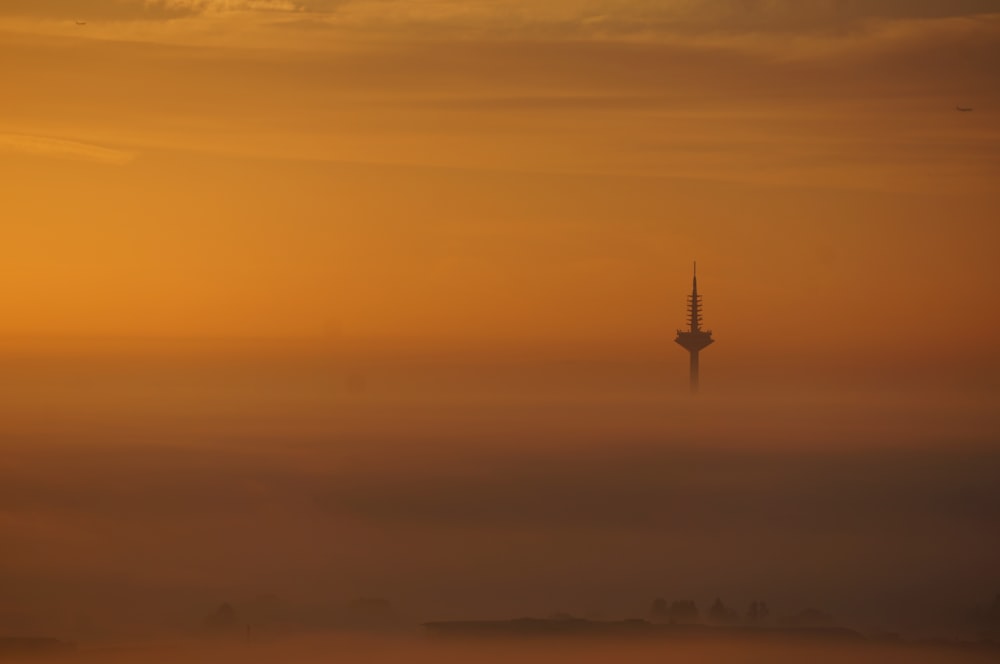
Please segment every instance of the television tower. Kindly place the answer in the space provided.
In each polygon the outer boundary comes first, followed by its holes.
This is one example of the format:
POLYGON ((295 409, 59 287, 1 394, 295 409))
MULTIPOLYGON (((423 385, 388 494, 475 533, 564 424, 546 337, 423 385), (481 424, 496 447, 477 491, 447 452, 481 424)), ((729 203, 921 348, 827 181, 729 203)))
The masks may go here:
POLYGON ((701 297, 698 293, 697 287, 696 264, 695 262, 694 269, 692 292, 688 298, 689 330, 678 330, 675 342, 687 350, 690 355, 690 387, 692 393, 697 393, 699 386, 699 352, 713 342, 711 330, 701 330, 701 324, 702 320, 701 311, 702 306, 701 297))

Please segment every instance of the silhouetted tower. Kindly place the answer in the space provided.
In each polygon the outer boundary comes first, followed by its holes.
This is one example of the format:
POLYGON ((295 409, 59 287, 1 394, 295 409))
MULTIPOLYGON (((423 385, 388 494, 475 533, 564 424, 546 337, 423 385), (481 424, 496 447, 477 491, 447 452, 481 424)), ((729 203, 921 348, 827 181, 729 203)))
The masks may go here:
POLYGON ((701 330, 702 319, 701 312, 702 306, 701 297, 698 293, 697 288, 696 263, 694 269, 692 293, 688 298, 689 330, 678 330, 675 342, 687 350, 690 355, 690 385, 692 393, 697 393, 699 385, 699 352, 713 342, 711 330, 701 330))

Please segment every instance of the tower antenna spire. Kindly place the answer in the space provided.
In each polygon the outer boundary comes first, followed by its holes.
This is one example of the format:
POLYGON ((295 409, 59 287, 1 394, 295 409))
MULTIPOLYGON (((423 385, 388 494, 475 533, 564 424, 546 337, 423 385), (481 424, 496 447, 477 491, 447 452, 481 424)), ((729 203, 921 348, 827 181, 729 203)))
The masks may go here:
POLYGON ((699 388, 699 352, 713 342, 711 330, 701 330, 702 318, 701 314, 702 306, 702 299, 697 290, 697 266, 695 260, 693 267, 692 294, 688 297, 688 330, 678 330, 675 342, 690 352, 690 384, 692 393, 696 393, 699 388))

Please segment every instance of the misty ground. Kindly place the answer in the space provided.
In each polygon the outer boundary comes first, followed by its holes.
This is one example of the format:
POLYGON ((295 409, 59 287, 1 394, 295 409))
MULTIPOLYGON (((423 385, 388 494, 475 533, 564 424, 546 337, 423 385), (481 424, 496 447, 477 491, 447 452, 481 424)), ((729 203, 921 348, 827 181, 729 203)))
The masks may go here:
POLYGON ((471 641, 443 642, 415 637, 374 638, 370 637, 342 636, 264 643, 201 644, 181 643, 89 649, 51 659, 11 658, 9 662, 36 662, 40 661, 123 664, 140 661, 149 664, 227 664, 268 664, 272 662, 294 662, 298 664, 345 661, 377 664, 393 662, 412 662, 416 664, 461 664, 474 661, 480 664, 499 664, 516 661, 526 664, 603 664, 610 662, 645 664, 679 661, 695 664, 719 662, 793 664, 812 662, 819 664, 849 661, 859 664, 925 664, 995 661, 996 650, 966 649, 933 645, 909 646, 886 644, 855 644, 812 642, 625 642, 614 641, 582 642, 549 640, 531 641, 471 641))

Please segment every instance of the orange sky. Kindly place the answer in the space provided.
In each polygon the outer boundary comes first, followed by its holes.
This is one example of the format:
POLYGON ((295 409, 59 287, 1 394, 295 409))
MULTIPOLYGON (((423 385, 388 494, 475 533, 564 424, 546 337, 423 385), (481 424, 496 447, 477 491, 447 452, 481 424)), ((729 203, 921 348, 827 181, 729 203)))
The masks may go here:
POLYGON ((4 205, 0 338, 325 336, 403 348, 629 349, 640 354, 667 343, 682 321, 691 259, 701 263, 706 323, 737 360, 782 348, 793 354, 859 358, 873 353, 908 361, 935 353, 997 361, 1000 320, 996 310, 1000 156, 999 15, 984 14, 989 2, 742 3, 563 0, 551 3, 438 0, 425 2, 203 1, 132 2, 4 2, 0 15, 5 91, 0 126, 0 191, 4 205))
POLYGON ((207 607, 271 592, 308 603, 384 594, 421 617, 544 615, 553 610, 635 617, 654 596, 774 600, 782 612, 813 605, 872 620, 913 611, 932 623, 989 599, 1000 553, 998 471, 1000 344, 1000 4, 983 0, 0 0, 0 554, 0 632, 98 636, 77 615, 162 625, 168 609, 187 627, 207 607), (693 259, 698 261, 705 322, 717 339, 702 360, 702 394, 693 402, 687 392, 687 355, 672 342, 683 321, 693 259))

